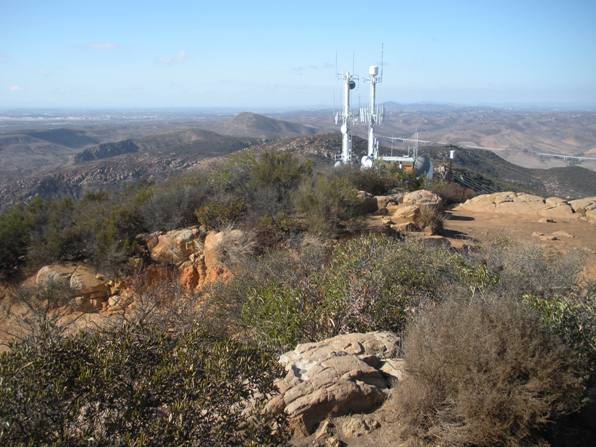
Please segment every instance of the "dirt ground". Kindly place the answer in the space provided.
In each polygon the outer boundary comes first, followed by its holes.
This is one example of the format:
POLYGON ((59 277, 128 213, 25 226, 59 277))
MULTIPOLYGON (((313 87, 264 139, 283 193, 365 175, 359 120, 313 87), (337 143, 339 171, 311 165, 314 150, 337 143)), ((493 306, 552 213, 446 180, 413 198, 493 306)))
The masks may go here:
POLYGON ((563 254, 575 249, 583 250, 586 254, 585 277, 596 281, 596 225, 583 221, 572 221, 540 222, 538 218, 533 219, 514 215, 502 215, 494 213, 481 213, 456 208, 448 212, 447 218, 444 222, 445 234, 452 242, 453 246, 485 240, 499 236, 507 236, 514 240, 534 242, 542 246, 551 248, 559 251, 563 254))

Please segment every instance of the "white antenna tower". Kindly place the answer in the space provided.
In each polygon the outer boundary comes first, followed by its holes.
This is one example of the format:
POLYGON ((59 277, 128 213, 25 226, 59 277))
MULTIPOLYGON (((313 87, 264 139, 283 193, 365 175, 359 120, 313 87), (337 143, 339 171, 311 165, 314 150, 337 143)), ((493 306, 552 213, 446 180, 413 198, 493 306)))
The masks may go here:
POLYGON ((336 163, 336 166, 340 164, 349 164, 352 160, 352 141, 351 128, 354 122, 354 117, 350 109, 350 91, 356 87, 356 81, 358 77, 349 72, 345 72, 337 75, 339 79, 343 81, 344 85, 344 96, 343 109, 341 113, 336 113, 335 118, 336 125, 341 123, 342 143, 342 150, 340 158, 336 163))
POLYGON ((376 88, 377 84, 382 82, 383 64, 383 46, 381 46, 381 71, 378 65, 373 65, 369 67, 369 76, 368 81, 370 84, 370 100, 369 109, 361 112, 362 121, 368 123, 368 146, 367 155, 362 157, 361 166, 367 168, 372 167, 373 161, 377 159, 379 155, 379 144, 374 134, 375 127, 382 124, 384 113, 383 107, 376 104, 376 88))

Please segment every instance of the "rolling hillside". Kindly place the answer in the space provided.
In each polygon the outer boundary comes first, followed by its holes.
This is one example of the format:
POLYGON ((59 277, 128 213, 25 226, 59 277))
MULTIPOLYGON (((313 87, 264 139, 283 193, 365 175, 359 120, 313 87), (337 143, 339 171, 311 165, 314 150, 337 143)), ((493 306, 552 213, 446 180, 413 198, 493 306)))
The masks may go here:
POLYGON ((596 172, 582 167, 574 166, 559 167, 546 169, 529 169, 509 162, 491 151, 479 149, 464 149, 453 146, 441 148, 435 147, 421 147, 420 151, 430 156, 435 165, 449 165, 449 149, 456 149, 456 153, 453 167, 456 174, 463 178, 467 178, 477 183, 479 192, 491 192, 507 190, 523 191, 545 196, 556 196, 570 198, 575 198, 596 195, 596 172))
POLYGON ((9 181, 0 181, 0 209, 9 205, 35 196, 54 197, 65 195, 78 196, 84 192, 100 189, 119 189, 138 181, 160 181, 178 172, 195 167, 206 159, 229 154, 254 144, 256 140, 222 135, 201 129, 193 129, 153 135, 92 146, 76 153, 66 153, 62 158, 62 163, 37 170, 33 174, 20 176, 9 181))
POLYGON ((268 117, 263 115, 247 112, 243 112, 228 120, 213 126, 213 130, 219 133, 226 135, 257 138, 265 140, 280 139, 302 136, 313 135, 317 132, 317 128, 312 126, 268 117))

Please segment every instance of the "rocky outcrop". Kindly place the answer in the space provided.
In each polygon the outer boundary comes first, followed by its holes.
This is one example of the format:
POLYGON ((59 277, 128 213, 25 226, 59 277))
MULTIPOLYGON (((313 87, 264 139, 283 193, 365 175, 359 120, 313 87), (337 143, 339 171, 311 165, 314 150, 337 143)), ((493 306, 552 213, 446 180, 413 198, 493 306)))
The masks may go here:
POLYGON ((596 222, 591 213, 596 209, 596 197, 569 201, 556 197, 543 198, 539 196, 524 193, 510 192, 502 192, 492 194, 480 195, 468 200, 456 208, 475 212, 503 214, 529 218, 536 218, 567 221, 581 219, 596 222))
POLYGON ((73 298, 73 302, 79 310, 89 312, 94 312, 102 309, 107 301, 110 294, 110 288, 108 282, 104 277, 91 267, 82 264, 67 263, 63 264, 53 264, 42 267, 37 273, 35 279, 35 286, 42 288, 59 287, 61 293, 66 293, 71 298, 73 298))
POLYGON ((569 204, 572 208, 576 214, 583 216, 588 222, 596 224, 596 196, 593 196, 571 201, 570 200, 569 204))
POLYGON ((279 360, 287 372, 286 376, 276 383, 280 392, 268 404, 268 411, 285 411, 295 432, 305 436, 314 432, 321 421, 330 417, 354 413, 365 413, 374 410, 385 401, 389 389, 403 378, 403 362, 397 358, 399 353, 399 338, 391 332, 372 332, 341 335, 315 343, 300 344, 293 350, 282 355, 279 360))
POLYGON ((436 194, 430 191, 422 189, 423 190, 419 190, 407 193, 404 195, 402 203, 406 205, 426 206, 437 207, 442 204, 442 199, 436 194))
POLYGON ((164 234, 153 235, 147 242, 151 258, 154 262, 177 265, 187 260, 191 254, 202 251, 202 244, 200 240, 200 230, 196 227, 169 231, 164 234))
POLYGON ((188 291, 200 291, 207 285, 220 281, 227 281, 233 276, 229 265, 234 263, 232 251, 236 252, 243 251, 241 245, 246 243, 244 233, 237 229, 218 232, 213 231, 207 232, 195 227, 174 230, 164 233, 155 233, 144 237, 151 260, 160 265, 167 265, 174 266, 177 270, 179 283, 188 291))
POLYGON ((74 155, 74 163, 80 163, 112 157, 125 154, 135 153, 139 151, 139 146, 131 139, 115 142, 105 143, 86 149, 79 153, 74 155))
POLYGON ((590 210, 596 210, 596 195, 591 197, 587 197, 580 199, 570 201, 569 204, 572 208, 575 213, 584 214, 590 210))
POLYGON ((386 208, 390 205, 396 205, 400 204, 403 200, 404 193, 400 193, 396 194, 379 196, 375 196, 377 204, 377 209, 381 210, 386 208))
POLYGON ((375 197, 380 214, 386 215, 385 222, 391 229, 400 233, 419 232, 429 227, 428 222, 431 213, 438 213, 442 205, 442 199, 436 194, 427 190, 418 190, 409 193, 375 197))

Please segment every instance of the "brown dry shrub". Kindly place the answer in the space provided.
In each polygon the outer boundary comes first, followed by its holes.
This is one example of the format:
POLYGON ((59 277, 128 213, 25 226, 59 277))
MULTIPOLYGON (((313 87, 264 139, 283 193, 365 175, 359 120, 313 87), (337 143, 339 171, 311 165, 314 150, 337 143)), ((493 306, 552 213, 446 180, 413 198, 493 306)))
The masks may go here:
POLYGON ((437 234, 443 229, 443 225, 445 218, 444 214, 439 207, 435 206, 420 206, 420 212, 416 219, 416 223, 420 228, 424 229, 428 229, 433 234, 437 234))
POLYGON ((398 389, 397 404, 399 419, 404 425, 403 436, 413 444, 455 446, 497 446, 542 445, 555 425, 553 421, 580 408, 585 387, 586 368, 573 351, 553 335, 530 308, 512 300, 501 298, 467 302, 450 300, 421 314, 407 332, 404 345, 409 375, 398 389))
POLYGON ((254 252, 256 248, 255 235, 252 231, 241 231, 233 229, 230 225, 222 229, 222 236, 221 243, 216 247, 217 258, 225 267, 230 268, 236 267, 246 261, 254 252))

